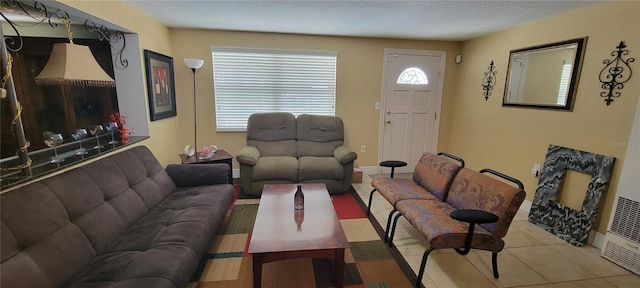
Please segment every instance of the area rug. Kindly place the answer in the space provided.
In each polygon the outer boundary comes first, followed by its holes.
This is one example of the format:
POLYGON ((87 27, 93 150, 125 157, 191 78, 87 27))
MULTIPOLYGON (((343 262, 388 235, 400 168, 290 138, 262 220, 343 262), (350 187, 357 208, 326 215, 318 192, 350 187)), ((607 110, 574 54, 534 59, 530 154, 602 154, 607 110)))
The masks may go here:
MULTIPOLYGON (((354 190, 342 195, 332 196, 333 204, 350 246, 345 252, 345 262, 344 287, 355 288, 410 287, 416 276, 395 248, 390 248, 381 240, 382 230, 380 226, 375 220, 371 221, 366 217, 363 203, 354 190)), ((246 253, 258 208, 259 199, 237 199, 228 213, 223 226, 215 237, 198 269, 192 278, 188 288, 237 287, 253 287, 251 254, 246 253)), ((271 288, 312 288, 335 287, 333 261, 326 259, 316 259, 305 258, 264 263, 262 287, 271 288)))

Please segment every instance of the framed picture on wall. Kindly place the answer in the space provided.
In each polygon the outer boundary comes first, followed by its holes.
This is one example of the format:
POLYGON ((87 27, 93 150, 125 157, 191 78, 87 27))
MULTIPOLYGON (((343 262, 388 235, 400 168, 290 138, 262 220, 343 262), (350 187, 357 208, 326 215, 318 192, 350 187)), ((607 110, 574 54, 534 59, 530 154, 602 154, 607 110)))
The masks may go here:
POLYGON ((173 58, 165 55, 148 50, 144 50, 147 80, 147 87, 151 122, 153 121, 176 116, 177 115, 174 77, 173 58))

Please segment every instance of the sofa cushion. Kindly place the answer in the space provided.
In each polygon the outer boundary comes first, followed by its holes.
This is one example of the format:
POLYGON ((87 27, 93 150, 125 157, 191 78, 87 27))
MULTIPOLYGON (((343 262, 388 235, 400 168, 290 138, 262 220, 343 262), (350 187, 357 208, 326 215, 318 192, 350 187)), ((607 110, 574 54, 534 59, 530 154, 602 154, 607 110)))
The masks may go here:
POLYGON ((453 207, 457 209, 475 209, 490 212, 499 216, 498 222, 477 225, 481 226, 495 236, 500 238, 505 236, 512 220, 524 199, 526 195, 525 191, 489 176, 480 173, 467 168, 462 168, 453 181, 446 201, 453 207))
POLYGON ((298 160, 294 157, 284 156, 273 157, 261 157, 258 161, 255 166, 252 167, 253 181, 270 180, 275 180, 273 181, 282 180, 296 182, 298 181, 298 160))
POLYGON ((96 258, 70 280, 65 287, 110 287, 157 287, 151 284, 160 283, 161 287, 182 287, 188 283, 190 275, 185 275, 184 271, 194 271, 198 263, 197 255, 189 247, 178 245, 165 245, 142 251, 128 251, 105 254, 96 258), (150 281, 130 281, 134 279, 159 279, 150 281), (119 283, 124 281, 125 285, 110 286, 119 283))
POLYGON ((2 194, 0 213, 0 218, 2 222, 2 234, 0 234, 2 245, 2 268, 0 287, 14 287, 18 288, 37 287, 58 287, 68 278, 94 258, 96 254, 90 242, 76 225, 69 221, 68 214, 65 208, 56 196, 46 186, 39 183, 35 183, 20 188, 9 193, 2 194), (61 265, 60 259, 64 259, 64 265, 61 265))
POLYGON ((320 142, 316 142, 299 140, 297 143, 297 158, 308 156, 325 157, 334 157, 334 152, 337 147, 341 147, 343 143, 342 141, 320 142))
POLYGON ((430 193, 420 185, 410 179, 398 178, 377 177, 372 179, 371 184, 393 207, 399 201, 409 199, 441 200, 438 197, 430 193))
MULTIPOLYGON (((458 221, 450 217, 449 214, 457 209, 445 202, 428 200, 404 200, 397 203, 396 207, 401 214, 424 236, 432 248, 436 249, 449 248, 461 248, 465 246, 465 242, 468 234, 469 224, 465 222, 458 221)), ((474 234, 471 245, 472 248, 481 249, 497 252, 501 251, 504 246, 504 241, 496 237, 487 231, 480 225, 475 225, 474 234)))
POLYGON ((120 280, 116 282, 111 281, 97 282, 86 282, 72 283, 64 288, 137 288, 142 287, 165 288, 178 288, 174 282, 170 280, 165 278, 151 277, 140 277, 142 278, 124 279, 120 280))
POLYGON ((343 180, 345 176, 345 172, 343 166, 333 157, 310 157, 300 157, 298 161, 299 163, 299 181, 316 180, 323 180, 327 179, 334 180, 343 180))
POLYGON ((109 247, 109 252, 128 251, 143 251, 165 245, 183 245, 192 248, 197 255, 201 258, 200 252, 205 250, 216 229, 221 223, 235 195, 231 185, 212 185, 208 186, 181 188, 169 196, 132 227, 119 239, 109 247))
POLYGON ((418 183, 427 190, 443 201, 447 198, 446 193, 448 190, 454 177, 461 167, 457 164, 453 162, 448 158, 444 156, 440 156, 432 153, 426 152, 422 156, 414 168, 413 176, 413 180, 418 183))
POLYGON ((109 244, 114 242, 119 237, 132 225, 137 222, 144 216, 175 188, 171 179, 156 159, 146 147, 136 147, 113 155, 106 158, 75 169, 56 177, 43 180, 43 184, 47 185, 66 207, 70 214, 71 220, 79 226, 90 241, 98 254, 103 253, 109 244))
POLYGON ((269 141, 251 140, 247 140, 247 145, 256 147, 259 152, 261 157, 283 156, 296 157, 296 140, 269 141))
POLYGON ((294 115, 290 113, 255 113, 250 116, 247 123, 247 145, 256 147, 259 151, 261 156, 287 156, 296 157, 296 152, 295 140, 296 138, 296 120, 294 115))
POLYGON ((344 141, 344 131, 343 122, 341 118, 333 116, 303 114, 296 117, 297 127, 297 140, 316 142, 321 142, 344 141))
POLYGON ((335 149, 343 145, 344 133, 343 123, 340 117, 329 116, 302 114, 297 117, 297 157, 309 156, 326 157, 333 157, 335 149))
POLYGON ((294 115, 290 113, 280 112, 278 113, 254 113, 248 118, 247 125, 247 140, 277 141, 288 140, 296 140, 296 120, 294 115))

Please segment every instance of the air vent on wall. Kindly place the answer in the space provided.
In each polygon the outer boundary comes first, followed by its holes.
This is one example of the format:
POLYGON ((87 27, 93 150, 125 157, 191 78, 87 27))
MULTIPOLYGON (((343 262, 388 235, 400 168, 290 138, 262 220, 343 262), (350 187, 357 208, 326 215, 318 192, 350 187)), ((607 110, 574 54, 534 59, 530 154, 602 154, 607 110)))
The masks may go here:
POLYGON ((609 234, 603 250, 602 256, 612 261, 638 275, 640 275, 640 260, 639 247, 626 241, 625 240, 614 235, 609 234))
POLYGON ((610 229, 611 232, 637 243, 640 243, 640 202, 629 199, 620 196, 618 199, 610 229))
POLYGON ((640 143, 640 102, 638 102, 629 139, 626 143, 620 143, 625 145, 626 149, 623 166, 621 170, 618 184, 615 196, 615 203, 609 220, 608 227, 601 253, 603 257, 627 269, 636 274, 640 275, 640 179, 637 172, 640 171, 640 143))

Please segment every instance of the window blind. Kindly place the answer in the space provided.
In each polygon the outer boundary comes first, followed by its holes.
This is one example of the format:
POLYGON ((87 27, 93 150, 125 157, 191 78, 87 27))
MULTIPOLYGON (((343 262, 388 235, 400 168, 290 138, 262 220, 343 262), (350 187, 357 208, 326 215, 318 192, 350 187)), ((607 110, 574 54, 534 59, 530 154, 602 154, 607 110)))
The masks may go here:
POLYGON ((571 79, 572 67, 572 62, 568 60, 565 60, 563 64, 558 92, 557 105, 564 105, 569 103, 566 103, 566 102, 568 91, 568 87, 571 79))
POLYGON ((253 113, 276 112, 290 112, 296 116, 300 114, 335 115, 336 67, 337 52, 301 51, 234 48, 217 48, 212 48, 214 87, 216 110, 216 121, 217 131, 246 131, 247 118, 253 113))

